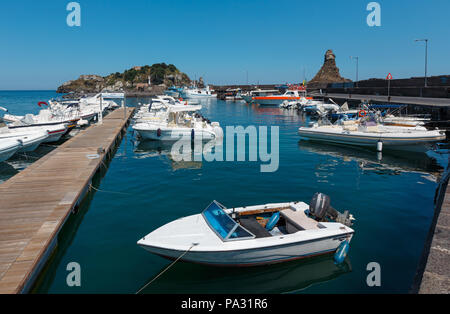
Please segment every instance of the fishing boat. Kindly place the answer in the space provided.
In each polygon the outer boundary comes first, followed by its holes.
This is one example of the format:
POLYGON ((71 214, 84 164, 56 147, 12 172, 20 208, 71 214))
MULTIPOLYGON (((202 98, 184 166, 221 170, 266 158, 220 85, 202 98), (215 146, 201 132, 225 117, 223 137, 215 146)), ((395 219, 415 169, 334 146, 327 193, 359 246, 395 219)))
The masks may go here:
POLYGON ((201 108, 201 106, 193 105, 177 105, 172 106, 168 106, 166 110, 156 115, 154 121, 139 121, 132 127, 143 139, 169 141, 175 141, 184 138, 207 140, 223 138, 223 131, 218 122, 211 122, 203 117, 198 112, 201 108))
POLYGON ((301 137, 312 140, 342 144, 363 146, 376 148, 379 152, 385 147, 391 149, 401 150, 424 151, 428 150, 431 144, 444 140, 446 137, 444 131, 438 130, 427 130, 422 127, 414 127, 410 128, 406 127, 386 126, 370 121, 364 121, 348 120, 346 121, 340 121, 340 124, 319 125, 318 123, 314 123, 309 127, 300 127, 298 132, 301 137))
POLYGON ((330 198, 322 193, 316 193, 313 197, 309 206, 305 203, 301 202, 277 203, 235 208, 227 208, 214 200, 202 213, 175 220, 157 229, 139 240, 137 244, 152 253, 171 259, 179 259, 189 262, 219 266, 249 266, 279 263, 319 255, 336 253, 335 258, 337 262, 342 262, 345 257, 354 232, 351 228, 354 218, 347 210, 342 214, 330 206, 330 198))
POLYGON ((11 157, 22 147, 22 143, 16 139, 8 139, 0 138, 0 162, 7 160, 11 157))
POLYGON ((206 88, 196 88, 198 87, 183 88, 183 89, 180 95, 183 98, 196 98, 200 99, 217 98, 217 94, 213 94, 213 92, 208 85, 206 88))

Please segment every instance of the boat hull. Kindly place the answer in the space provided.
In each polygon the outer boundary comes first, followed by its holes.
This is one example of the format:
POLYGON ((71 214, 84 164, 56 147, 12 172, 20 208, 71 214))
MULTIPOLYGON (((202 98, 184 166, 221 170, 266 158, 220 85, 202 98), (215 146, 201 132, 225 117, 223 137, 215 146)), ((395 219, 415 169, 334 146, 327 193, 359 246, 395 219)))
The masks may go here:
POLYGON ((13 156, 21 147, 21 145, 18 141, 17 143, 10 145, 9 145, 6 147, 0 147, 0 162, 6 161, 7 160, 13 156))
POLYGON ((312 131, 307 128, 300 128, 298 132, 300 136, 312 140, 333 143, 377 148, 378 142, 382 141, 383 146, 391 149, 419 151, 427 151, 432 144, 445 139, 445 135, 437 135, 433 137, 423 137, 419 136, 415 137, 411 136, 412 137, 387 137, 382 134, 378 135, 368 135, 361 134, 357 135, 347 134, 344 132, 322 132, 312 131))
MULTIPOLYGON (((192 138, 192 129, 185 128, 187 129, 176 130, 168 129, 159 129, 149 130, 135 129, 138 134, 145 140, 172 141, 176 141, 181 139, 192 138)), ((213 133, 202 130, 194 130, 194 140, 211 140, 215 138, 215 136, 213 133)))
POLYGON ((320 239, 316 239, 309 241, 298 242, 254 249, 235 250, 225 251, 190 251, 183 255, 185 252, 181 251, 149 246, 140 244, 143 248, 150 252, 169 259, 176 259, 181 256, 182 261, 207 265, 225 267, 244 267, 253 266, 274 264, 321 255, 334 253, 343 240, 351 241, 353 233, 347 234, 335 235, 320 239))
POLYGON ((294 101, 299 100, 302 98, 300 97, 289 97, 283 96, 279 97, 275 96, 266 96, 264 97, 251 97, 251 102, 257 104, 261 105, 274 106, 278 105, 277 106, 281 105, 284 101, 294 101))

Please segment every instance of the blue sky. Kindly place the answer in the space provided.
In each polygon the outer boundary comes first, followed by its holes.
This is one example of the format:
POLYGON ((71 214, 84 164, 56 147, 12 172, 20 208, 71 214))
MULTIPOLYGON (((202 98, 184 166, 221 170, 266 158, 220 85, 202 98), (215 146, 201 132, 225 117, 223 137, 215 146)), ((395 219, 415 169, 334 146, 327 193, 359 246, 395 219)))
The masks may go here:
POLYGON ((66 23, 68 0, 47 0, 43 1, 21 0, 17 1, 0 1, 0 90, 17 89, 55 89, 62 83, 83 74, 95 74, 106 75, 112 72, 122 71, 133 66, 164 62, 174 64, 192 78, 203 76, 208 83, 217 84, 245 83, 247 70, 250 83, 270 83, 297 82, 303 79, 304 70, 309 79, 320 69, 326 49, 333 49, 342 76, 355 79, 355 62, 348 58, 352 55, 360 57, 360 79, 386 76, 389 71, 396 78, 424 75, 424 43, 414 43, 415 38, 429 38, 429 75, 450 74, 450 29, 447 18, 450 11, 450 0, 390 0, 378 1, 381 5, 381 27, 368 27, 366 23, 368 0, 298 0, 292 1, 276 0, 135 0, 131 1, 105 0, 79 0, 81 7, 81 27, 68 27, 66 23))

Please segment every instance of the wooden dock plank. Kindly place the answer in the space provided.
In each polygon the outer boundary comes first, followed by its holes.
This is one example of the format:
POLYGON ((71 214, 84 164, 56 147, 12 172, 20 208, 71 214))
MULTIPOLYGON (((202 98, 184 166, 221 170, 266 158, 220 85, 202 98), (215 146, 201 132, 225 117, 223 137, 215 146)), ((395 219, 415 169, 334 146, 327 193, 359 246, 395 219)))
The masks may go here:
POLYGON ((48 251, 69 214, 80 199, 89 183, 106 156, 114 147, 134 109, 127 109, 126 120, 122 107, 111 113, 103 119, 103 124, 97 124, 83 130, 51 152, 38 160, 24 170, 0 185, 0 293, 21 293, 46 257, 48 251), (86 155, 97 154, 100 147, 106 152, 100 154, 100 158, 90 159, 86 155))

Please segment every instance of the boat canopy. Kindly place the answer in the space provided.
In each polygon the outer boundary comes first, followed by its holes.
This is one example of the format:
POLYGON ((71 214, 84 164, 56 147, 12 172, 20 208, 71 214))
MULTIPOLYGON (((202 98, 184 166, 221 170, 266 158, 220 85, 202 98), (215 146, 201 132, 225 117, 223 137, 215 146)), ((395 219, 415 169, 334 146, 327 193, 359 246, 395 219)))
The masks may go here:
POLYGON ((221 205, 215 201, 214 201, 203 211, 202 215, 209 226, 219 237, 223 241, 242 240, 247 239, 251 239, 255 238, 255 235, 251 233, 233 220, 223 209, 221 205))
POLYGON ((198 111, 202 109, 202 106, 200 105, 172 105, 174 106, 169 106, 170 112, 194 112, 198 111))

